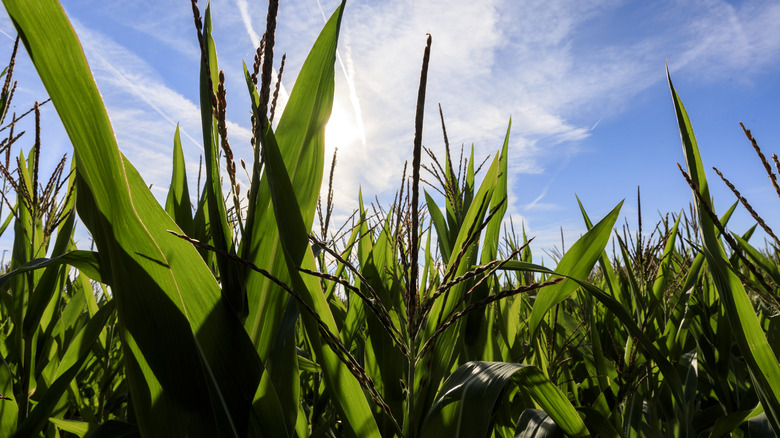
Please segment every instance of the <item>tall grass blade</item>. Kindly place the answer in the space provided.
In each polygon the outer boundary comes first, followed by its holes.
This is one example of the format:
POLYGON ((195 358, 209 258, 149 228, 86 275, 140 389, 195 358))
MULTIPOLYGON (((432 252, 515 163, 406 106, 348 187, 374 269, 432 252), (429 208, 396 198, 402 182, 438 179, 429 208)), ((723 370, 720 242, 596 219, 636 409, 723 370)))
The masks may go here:
POLYGON ((732 334, 744 358, 758 396, 775 433, 780 435, 780 364, 769 344, 750 300, 740 280, 733 272, 725 252, 718 237, 718 232, 709 213, 715 211, 712 204, 703 165, 690 121, 682 102, 673 85, 667 70, 667 75, 679 127, 688 173, 695 186, 694 198, 701 236, 703 243, 702 249, 726 314, 731 326, 732 334))
MULTIPOLYGON (((303 64, 274 134, 267 128, 269 135, 273 134, 279 149, 283 168, 287 171, 297 205, 296 214, 302 218, 301 237, 305 239, 311 231, 315 213, 317 198, 321 187, 324 162, 324 130, 331 113, 335 86, 335 64, 337 44, 343 8, 343 4, 333 14, 324 27, 303 64)), ((285 408, 287 428, 291 430, 296 422, 299 384, 294 326, 283 326, 282 321, 290 296, 271 281, 254 271, 246 271, 245 278, 250 312, 245 322, 245 327, 259 354, 266 365, 285 408)), ((272 191, 267 170, 260 177, 259 164, 255 163, 255 174, 248 201, 247 223, 240 250, 242 258, 264 268, 284 283, 291 284, 290 269, 298 269, 288 267, 282 244, 282 236, 272 204, 272 191)), ((247 80, 257 123, 267 119, 265 114, 260 114, 259 97, 251 80, 247 80)), ((267 146, 264 139, 260 138, 264 151, 267 146)))
POLYGON ((427 209, 431 219, 432 224, 436 230, 437 240, 442 260, 444 264, 449 264, 449 260, 452 252, 452 243, 449 238, 449 231, 443 214, 442 214, 440 209, 431 196, 425 191, 424 193, 426 200, 427 209))
POLYGON ((173 160, 173 168, 172 172, 171 183, 166 201, 165 210, 187 236, 195 237, 191 203, 188 188, 185 162, 180 138, 179 127, 177 123, 174 137, 173 160))
MULTIPOLYGON (((241 281, 239 267, 224 254, 235 254, 236 250, 233 235, 233 228, 229 222, 223 194, 220 170, 220 136, 218 132, 217 107, 219 76, 218 62, 215 43, 211 33, 212 29, 210 4, 207 4, 204 16, 200 73, 200 103, 204 148, 206 182, 203 190, 207 201, 206 210, 210 226, 209 231, 215 247, 224 253, 215 254, 223 294, 227 297, 229 304, 242 321, 248 313, 248 307, 245 283, 241 281)), ((226 157, 228 164, 232 163, 232 157, 226 157)), ((233 213, 238 218, 238 212, 233 213)))
MULTIPOLYGON (((615 274, 614 270, 606 252, 607 251, 603 251, 599 259, 599 265, 606 279, 607 285, 613 297, 617 297, 617 291, 619 288, 618 280, 615 274)), ((586 229, 590 230, 593 226, 592 222, 587 214, 583 205, 578 196, 576 197, 582 215, 586 225, 586 229)))
MULTIPOLYGON (((490 203, 490 211, 496 211, 485 228, 484 235, 481 245, 480 264, 487 264, 497 259, 501 228, 507 207, 508 167, 508 154, 509 138, 511 130, 511 119, 510 119, 499 157, 499 168, 495 187, 493 191, 490 203)), ((467 316, 466 321, 462 326, 462 337, 466 350, 468 359, 497 360, 496 353, 495 337, 491 336, 494 321, 493 306, 489 306, 483 310, 472 312, 467 316)), ((469 299, 470 303, 485 299, 493 289, 497 289, 497 280, 493 277, 482 283, 476 288, 469 299)))
POLYGON ((564 393, 556 386, 536 367, 521 364, 497 362, 467 362, 457 369, 444 383, 424 423, 422 437, 444 437, 448 438, 490 436, 491 420, 501 397, 510 391, 511 385, 517 385, 521 391, 527 392, 567 435, 574 437, 588 436, 588 430, 576 410, 571 404, 564 393))
POLYGON ((536 334, 539 326, 547 312, 556 305, 571 295, 578 287, 578 283, 571 278, 584 280, 589 276, 594 265, 600 259, 611 234, 623 202, 621 201, 613 210, 576 242, 563 256, 554 271, 570 278, 552 287, 543 289, 539 292, 529 320, 529 328, 532 339, 536 334))
MULTIPOLYGON (((453 245, 453 255, 446 269, 457 277, 464 274, 477 264, 478 248, 470 239, 487 214, 490 202, 498 178, 499 168, 499 157, 496 155, 465 215, 453 245)), ((449 375, 456 359, 457 336, 460 331, 461 322, 456 322, 438 338, 431 352, 422 362, 425 372, 417 373, 414 384, 420 387, 415 399, 415 411, 414 418, 418 419, 417 423, 409 426, 418 431, 426 412, 425 408, 433 403, 440 383, 449 375)), ((467 290, 466 285, 462 282, 453 287, 433 304, 422 334, 422 340, 429 339, 436 330, 440 321, 454 310, 467 290)))
POLYGON ((301 296, 305 304, 315 312, 316 316, 301 308, 301 316, 314 352, 338 408, 343 414, 351 435, 359 437, 380 436, 376 423, 367 400, 360 385, 344 363, 320 335, 318 317, 332 334, 338 333, 338 329, 325 297, 316 278, 309 276, 304 278, 298 270, 299 267, 311 270, 315 269, 314 256, 308 242, 308 232, 285 164, 274 138, 273 131, 267 130, 265 138, 266 173, 282 246, 290 276, 292 289, 301 296))

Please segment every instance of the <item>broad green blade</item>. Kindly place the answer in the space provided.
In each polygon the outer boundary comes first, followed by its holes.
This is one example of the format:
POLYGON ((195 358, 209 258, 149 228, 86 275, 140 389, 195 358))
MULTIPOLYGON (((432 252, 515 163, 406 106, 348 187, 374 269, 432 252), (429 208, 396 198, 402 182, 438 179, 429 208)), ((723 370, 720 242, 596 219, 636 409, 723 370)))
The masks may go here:
POLYGON ((709 435, 709 438, 719 438, 723 436, 731 436, 732 432, 747 421, 758 416, 765 411, 760 403, 756 408, 742 411, 736 411, 717 419, 709 435))
POLYGON ((472 143, 469 162, 466 173, 465 188, 462 195, 463 201, 462 209, 460 213, 465 215, 467 211, 470 207, 471 203, 474 198, 475 180, 476 172, 474 166, 474 146, 472 143))
MULTIPOLYGON (((337 44, 343 7, 339 7, 326 24, 303 65, 275 133, 275 137, 300 207, 300 213, 304 221, 306 233, 311 230, 322 180, 324 160, 324 130, 331 113, 335 86, 334 71, 337 44)), ((281 245, 279 232, 271 203, 271 195, 268 189, 267 174, 264 173, 256 191, 250 194, 251 213, 247 215, 247 224, 242 245, 242 258, 266 269, 276 277, 283 281, 289 278, 281 245)), ((251 311, 245 325, 263 360, 267 360, 267 353, 275 340, 281 316, 289 296, 260 274, 250 271, 246 273, 249 304, 251 311)))
POLYGON ((536 367, 521 364, 498 362, 480 362, 474 361, 462 365, 445 381, 425 420, 421 436, 451 438, 489 436, 492 416, 500 403, 501 396, 506 393, 511 385, 517 385, 521 391, 527 392, 533 399, 555 422, 568 435, 574 437, 588 436, 588 431, 578 413, 561 390, 556 386, 536 367))
MULTIPOLYGON (((348 307, 345 321, 340 334, 342 341, 347 347, 351 347, 355 338, 356 334, 365 324, 365 316, 366 314, 364 302, 353 292, 348 295, 348 307)), ((358 234, 363 236, 358 242, 358 259, 360 263, 362 274, 366 274, 364 261, 365 262, 371 253, 373 244, 371 236, 367 234, 368 232, 368 225, 366 219, 366 212, 363 202, 362 193, 358 195, 360 216, 359 223, 354 229, 347 247, 351 253, 353 243, 358 234)), ((343 265, 340 263, 336 273, 337 276, 343 272, 343 265)), ((348 255, 346 249, 343 255, 348 255)))
POLYGON ((324 323, 328 330, 334 337, 338 336, 338 329, 318 280, 311 276, 302 277, 298 267, 315 270, 315 260, 308 241, 308 234, 292 184, 274 137, 273 132, 269 130, 266 134, 265 141, 266 172, 283 251, 287 264, 292 289, 298 293, 307 306, 315 312, 316 316, 301 306, 301 317, 310 339, 314 354, 323 370, 327 386, 344 418, 347 427, 351 435, 358 437, 380 436, 371 408, 360 385, 348 368, 321 337, 317 318, 324 323))
POLYGON ((508 153, 509 139, 512 123, 510 119, 502 148, 500 152, 499 165, 498 173, 495 187, 493 191, 490 206, 490 211, 499 208, 496 214, 492 217, 485 230, 483 244, 481 247, 481 257, 480 262, 484 264, 492 262, 497 259, 501 226, 503 222, 505 212, 507 211, 508 177, 508 153))
POLYGON ((166 201, 165 211, 170 215, 186 235, 194 237, 194 228, 192 216, 192 210, 187 181, 186 172, 186 166, 182 149, 178 123, 174 135, 173 162, 173 167, 170 187, 166 201))
POLYGON ((87 422, 70 420, 65 420, 58 418, 50 417, 52 418, 47 419, 60 430, 65 431, 81 437, 88 435, 91 424, 87 422))
POLYGON ((577 284, 599 301, 605 307, 618 319, 629 333, 636 338, 638 343, 648 358, 654 360, 666 382, 669 386, 676 401, 684 412, 686 406, 682 383, 679 375, 667 358, 668 355, 659 350, 656 346, 637 325, 625 307, 616 300, 600 289, 585 281, 575 280, 577 284))
POLYGON ((734 273, 719 239, 715 225, 706 210, 715 211, 712 204, 703 165, 691 124, 686 111, 672 84, 671 79, 667 72, 668 79, 680 132, 689 175, 698 188, 698 196, 694 196, 700 233, 703 243, 702 250, 707 260, 708 266, 719 295, 731 328, 731 333, 745 360, 759 398, 775 433, 780 435, 780 364, 770 346, 747 294, 740 280, 734 273))
POLYGON ((588 407, 578 407, 577 410, 583 417, 584 422, 588 428, 588 430, 592 432, 592 435, 607 438, 619 438, 620 436, 616 429, 606 416, 596 409, 588 407))
POLYGON ((10 213, 6 216, 5 220, 0 227, 0 236, 2 236, 7 228, 11 223, 14 218, 14 214, 10 213))
MULTIPOLYGON (((62 280, 66 273, 58 267, 52 267, 46 269, 37 284, 30 300, 28 308, 25 316, 23 331, 27 337, 32 335, 32 331, 36 329, 41 321, 41 317, 50 301, 57 290, 57 283, 62 280)), ((71 196, 63 213, 70 215, 60 225, 55 244, 51 254, 54 257, 58 257, 66 252, 72 238, 75 226, 76 215, 73 209, 75 202, 75 196, 71 196)), ((73 189, 73 183, 75 179, 71 178, 69 185, 69 189, 73 189)))
POLYGON ((0 288, 2 288, 9 279, 16 275, 27 272, 52 266, 70 265, 77 268, 91 279, 106 284, 111 284, 109 273, 103 270, 98 253, 91 251, 75 250, 50 259, 44 258, 33 260, 12 271, 0 276, 0 288))
MULTIPOLYGON (((595 298, 615 316, 632 336, 636 337, 638 343, 649 358, 655 361, 660 371, 669 384, 673 395, 678 403, 684 407, 685 403, 681 381, 679 375, 666 357, 635 323, 632 316, 621 303, 597 287, 585 281, 571 277, 567 277, 595 298)), ((512 270, 536 272, 554 275, 562 275, 543 266, 517 261, 509 261, 501 269, 506 270, 512 270)))
MULTIPOLYGON (((16 429, 19 412, 19 407, 14 396, 14 385, 15 377, 7 366, 0 366, 0 393, 9 400, 0 400, 0 436, 12 436, 16 429)), ((4 338, 3 334, 0 330, 0 360, 6 363, 8 358, 2 352, 14 347, 10 345, 12 338, 8 337, 4 338)))
MULTIPOLYGON (((364 312, 365 337, 363 341, 365 347, 363 361, 366 372, 373 380, 377 389, 394 414, 399 415, 403 412, 406 395, 399 383, 405 378, 407 360, 388 334, 386 329, 374 312, 367 307, 360 299, 353 295, 350 306, 355 305, 364 312)), ((365 296, 370 296, 369 286, 376 290, 380 302, 388 311, 395 327, 406 328, 406 321, 399 321, 398 314, 404 315, 401 287, 397 281, 397 261, 393 255, 393 247, 391 233, 392 215, 388 215, 384 228, 374 245, 369 238, 360 239, 358 252, 361 274, 369 284, 359 284, 365 296)), ((377 419, 382 435, 387 436, 394 434, 393 425, 383 416, 377 419)), ((369 231, 364 224, 364 231, 369 231)))
MULTIPOLYGON (((774 262, 774 261, 749 244, 747 240, 733 233, 732 236, 739 246, 748 256, 757 267, 771 278, 776 284, 780 284, 780 272, 778 272, 778 267, 774 262)), ((772 291, 767 291, 768 293, 772 293, 772 291)))
MULTIPOLYGON (((210 3, 207 3, 204 15, 203 28, 203 46, 205 50, 201 57, 200 74, 200 93, 201 119, 203 134, 206 178, 204 192, 207 202, 207 213, 210 226, 209 232, 216 248, 225 253, 236 254, 233 238, 233 228, 228 220, 222 188, 222 178, 220 174, 220 137, 218 133, 215 109, 212 105, 212 100, 217 94, 219 79, 219 69, 215 43, 211 34, 212 28, 210 3), (208 59, 208 65, 203 61, 208 59)), ((240 268, 224 254, 215 253, 219 274, 219 278, 223 294, 238 317, 243 320, 248 312, 248 306, 245 285, 240 276, 240 268)))
POLYGON ((663 303, 666 287, 670 277, 670 272, 675 246, 680 220, 682 216, 678 216, 672 229, 669 234, 663 253, 661 257, 660 263, 656 277, 653 283, 653 294, 655 298, 659 303, 663 303))
MULTIPOLYGON (((690 296, 690 292, 695 285, 698 284, 703 274, 704 258, 704 253, 698 252, 693 258, 691 265, 686 274, 682 288, 683 294, 676 304, 672 318, 673 321, 680 321, 679 325, 677 324, 669 324, 664 334, 671 359, 679 358, 683 354, 684 344, 687 338, 688 330, 691 322, 691 318, 686 317, 689 308, 688 303, 690 296)), ((725 228, 728 223, 738 204, 737 200, 722 216, 720 222, 725 228)))
MULTIPOLYGON (((510 119, 502 148, 500 152, 498 173, 490 204, 490 211, 495 213, 486 226, 481 241, 480 264, 487 264, 497 259, 501 227, 507 207, 508 165, 508 153, 509 137, 511 130, 511 119, 510 119)), ((466 355, 462 360, 496 360, 500 358, 494 356, 496 349, 494 343, 495 339, 492 335, 494 318, 491 306, 482 310, 471 312, 466 318, 465 324, 462 324, 462 338, 466 355)), ((472 293, 468 301, 469 304, 485 299, 490 294, 491 290, 499 290, 495 278, 491 278, 479 285, 472 293)))
POLYGON ((208 268, 192 245, 167 232, 179 229, 159 205, 137 172, 120 153, 104 106, 75 33, 59 3, 48 1, 5 0, 5 5, 49 94, 75 149, 78 194, 77 207, 80 216, 91 232, 101 253, 101 259, 110 269, 123 343, 124 357, 135 416, 142 433, 173 436, 242 435, 247 427, 251 400, 262 374, 262 365, 239 322, 222 300, 220 288, 208 268))
MULTIPOLYGON (((614 272, 611 261, 609 259, 606 251, 603 251, 599 259, 599 264, 604 275, 609 289, 613 297, 617 297, 619 286, 618 280, 614 272)), ((591 229, 593 225, 580 200, 577 196, 576 198, 582 215, 586 225, 587 230, 591 229)))
MULTIPOLYGON (((323 173, 324 157, 324 130, 331 113, 334 96, 336 51, 343 8, 343 4, 334 13, 324 27, 303 64, 275 133, 275 139, 298 206, 294 214, 301 216, 304 224, 300 237, 305 239, 311 230, 323 173)), ((286 414, 285 422, 289 431, 296 425, 299 381, 295 346, 294 325, 283 331, 282 319, 290 298, 285 291, 257 272, 244 270, 249 310, 244 326, 273 379, 286 414)), ((282 239, 272 203, 267 168, 260 179, 257 171, 250 190, 247 220, 240 251, 241 257, 265 269, 284 283, 291 284, 291 278, 282 245, 282 239)), ((248 82, 254 103, 255 99, 254 85, 248 82)), ((258 121, 267 115, 254 113, 258 121)))
POLYGON ((554 271, 559 274, 567 276, 567 279, 553 286, 539 291, 529 321, 529 329, 533 339, 541 322, 548 311, 571 295, 578 287, 578 283, 571 278, 585 280, 591 272, 592 268, 600 258, 608 241, 623 202, 622 200, 610 213, 577 241, 563 256, 554 271))
POLYGON ((438 244, 443 263, 448 264, 452 249, 451 243, 449 239, 449 231, 443 215, 433 199, 425 190, 424 192, 426 203, 431 220, 437 234, 438 244))

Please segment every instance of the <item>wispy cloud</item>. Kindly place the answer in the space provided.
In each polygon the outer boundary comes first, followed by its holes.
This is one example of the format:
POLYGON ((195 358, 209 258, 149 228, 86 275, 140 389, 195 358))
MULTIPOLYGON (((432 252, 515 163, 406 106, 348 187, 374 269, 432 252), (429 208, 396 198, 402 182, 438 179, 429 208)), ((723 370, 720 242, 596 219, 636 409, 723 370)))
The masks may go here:
POLYGON ((424 36, 428 31, 434 36, 429 85, 425 144, 437 148, 442 142, 434 105, 440 101, 444 106, 451 143, 476 143, 478 157, 498 150, 508 116, 514 117, 510 167, 520 173, 542 173, 573 149, 559 145, 574 144, 586 138, 602 118, 616 116, 638 93, 663 80, 664 61, 668 58, 673 70, 686 69, 686 74, 714 80, 739 72, 747 75, 776 64, 780 35, 768 30, 780 7, 768 2, 748 2, 736 8, 725 2, 678 2, 670 4, 637 6, 621 1, 581 2, 525 2, 521 8, 511 1, 408 1, 385 3, 358 3, 347 6, 342 40, 348 40, 355 71, 355 85, 366 114, 376 115, 366 122, 367 144, 363 151, 356 148, 351 157, 342 156, 342 172, 350 176, 342 179, 343 187, 356 193, 357 183, 374 192, 395 188, 402 164, 411 149, 413 108, 424 36), (636 22, 615 26, 616 17, 625 15, 636 22))
MULTIPOLYGON (((196 163, 202 150, 199 106, 186 97, 170 88, 156 70, 137 54, 117 44, 108 36, 94 31, 77 21, 73 20, 98 85, 101 90, 120 147, 134 165, 141 170, 148 184, 152 184, 158 199, 164 199, 170 179, 173 131, 178 122, 191 176, 197 173, 196 163)), ((237 143, 248 143, 251 135, 248 129, 229 121, 228 130, 231 140, 237 143)))

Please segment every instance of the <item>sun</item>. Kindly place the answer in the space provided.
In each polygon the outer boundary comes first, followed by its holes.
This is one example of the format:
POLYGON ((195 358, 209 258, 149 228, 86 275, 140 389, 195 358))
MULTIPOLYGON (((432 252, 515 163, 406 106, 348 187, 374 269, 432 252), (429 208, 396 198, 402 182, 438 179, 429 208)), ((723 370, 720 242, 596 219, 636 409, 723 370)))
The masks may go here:
POLYGON ((353 112, 336 100, 334 102, 331 115, 325 129, 325 143, 326 151, 332 152, 336 147, 343 151, 355 143, 359 138, 359 134, 358 129, 353 112))

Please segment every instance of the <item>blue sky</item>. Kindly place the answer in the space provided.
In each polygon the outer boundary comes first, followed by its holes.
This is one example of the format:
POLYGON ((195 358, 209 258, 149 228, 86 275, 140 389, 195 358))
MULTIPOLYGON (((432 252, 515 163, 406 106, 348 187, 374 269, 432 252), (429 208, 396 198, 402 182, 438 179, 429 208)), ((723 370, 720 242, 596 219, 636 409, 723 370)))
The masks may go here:
MULTIPOLYGON (((575 195, 579 196, 592 218, 599 218, 625 198, 622 215, 636 229, 636 189, 641 186, 645 227, 656 222, 659 212, 677 212, 687 207, 692 196, 674 163, 684 161, 665 74, 666 62, 691 117, 706 167, 718 166, 742 191, 771 225, 780 226, 778 200, 737 122, 744 121, 768 154, 780 149, 780 75, 780 3, 773 1, 537 1, 397 0, 392 2, 348 0, 339 48, 342 63, 337 64, 337 93, 327 151, 340 148, 336 177, 336 209, 342 218, 355 206, 359 188, 367 198, 390 200, 399 183, 404 161, 411 158, 414 111, 425 33, 433 35, 423 144, 442 154, 444 149, 436 104, 442 103, 452 148, 474 145, 478 159, 498 151, 511 116, 509 213, 517 226, 523 221, 529 234, 537 236, 534 248, 538 255, 560 242, 561 227, 569 247, 584 230, 575 195)), ((201 139, 197 87, 199 56, 190 5, 184 1, 67 0, 62 2, 78 33, 107 106, 121 148, 141 172, 159 200, 165 197, 170 177, 172 138, 176 122, 180 123, 191 184, 196 178, 201 139)), ((241 60, 250 64, 264 26, 267 2, 253 0, 214 0, 214 32, 220 63, 227 76, 229 133, 235 154, 249 160, 249 102, 243 80, 241 60)), ((288 91, 324 20, 340 2, 332 0, 282 0, 275 54, 288 53, 283 84, 288 91)), ((46 95, 24 53, 15 72, 19 83, 14 110, 21 112, 46 95)), ((45 159, 51 167, 70 148, 52 108, 43 111, 45 159)), ((708 175, 720 213, 735 200, 713 172, 708 175)), ((10 53, 14 31, 9 18, 0 13, 0 57, 10 53)), ((742 210, 731 223, 733 231, 743 232, 753 223, 742 210)))

